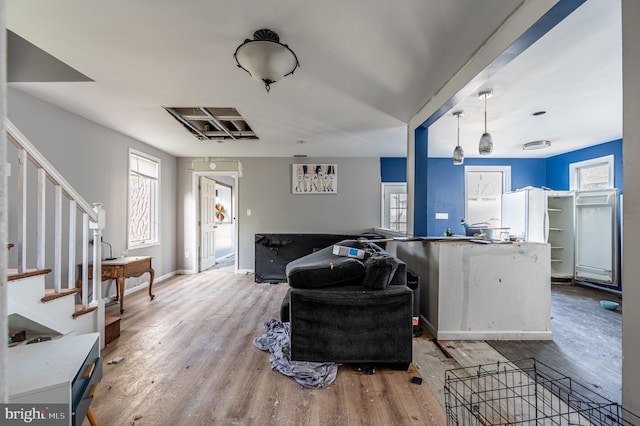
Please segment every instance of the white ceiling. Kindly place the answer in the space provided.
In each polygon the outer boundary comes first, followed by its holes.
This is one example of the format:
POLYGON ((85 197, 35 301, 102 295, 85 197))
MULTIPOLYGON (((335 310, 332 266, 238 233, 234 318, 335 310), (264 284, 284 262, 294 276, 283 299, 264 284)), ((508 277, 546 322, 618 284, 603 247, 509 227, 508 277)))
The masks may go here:
MULTIPOLYGON (((12 83, 8 85, 177 156, 290 156, 303 153, 312 156, 406 156, 407 123, 523 1, 519 0, 349 0, 302 1, 298 0, 192 0, 188 2, 148 0, 56 0, 6 0, 7 28, 95 81, 91 82, 38 82, 12 83), (272 28, 297 55, 302 68, 272 86, 270 93, 235 64, 233 53, 238 45, 260 28, 272 28), (235 107, 260 137, 258 141, 231 142, 199 141, 161 107, 166 106, 235 107)), ((590 0, 485 85, 494 90, 494 97, 488 101, 489 129, 495 141, 494 157, 521 157, 521 143, 536 139, 551 139, 553 148, 525 153, 545 156, 622 137, 620 5, 616 0, 590 0), (534 119, 529 113, 543 109, 548 114, 534 119)), ((455 107, 467 115, 460 120, 462 145, 468 158, 474 156, 483 126, 483 103, 474 96, 455 107)), ((455 145, 456 121, 448 114, 430 128, 430 156, 449 157, 455 145)))
POLYGON ((481 87, 474 94, 458 104, 429 128, 429 157, 451 157, 456 144, 457 120, 451 113, 462 109, 465 115, 460 118, 460 142, 466 157, 479 157, 478 144, 484 129, 484 101, 477 98, 480 91, 492 89, 494 94, 487 102, 487 127, 494 140, 493 157, 514 158, 547 157, 589 146, 622 138, 622 47, 620 2, 608 0, 589 0, 481 87), (534 151, 523 151, 522 144, 536 140, 551 140, 551 148, 534 151), (531 116, 535 111, 547 111, 543 116, 531 116))

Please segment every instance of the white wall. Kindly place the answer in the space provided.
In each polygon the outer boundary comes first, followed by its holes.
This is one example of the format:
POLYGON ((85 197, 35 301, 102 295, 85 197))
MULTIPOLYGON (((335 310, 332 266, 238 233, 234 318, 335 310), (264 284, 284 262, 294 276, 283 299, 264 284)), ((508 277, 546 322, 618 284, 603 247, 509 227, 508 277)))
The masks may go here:
POLYGON ((640 26, 636 23, 640 13, 640 3, 636 0, 622 0, 623 78, 623 167, 624 196, 623 219, 625 225, 623 240, 623 272, 625 285, 623 291, 623 366, 622 401, 625 408, 640 415, 640 309, 635 307, 640 305, 640 265, 637 254, 640 250, 640 216, 640 168, 638 164, 640 157, 640 84, 640 68, 640 26))
MULTIPOLYGON (((89 203, 102 202, 106 211, 106 227, 103 233, 103 239, 112 244, 114 256, 118 256, 126 248, 128 191, 128 155, 130 147, 161 159, 160 232, 160 246, 130 250, 128 255, 151 255, 157 278, 175 272, 176 174, 176 161, 174 157, 140 142, 71 113, 36 99, 15 89, 9 89, 7 99, 8 117, 48 160, 89 203)), ((16 149, 9 143, 8 159, 12 166, 12 175, 9 186, 9 199, 16 197, 17 187, 15 182, 17 171, 16 149)), ((17 215, 14 206, 9 206, 9 240, 16 240, 17 215)), ((28 238, 32 238, 35 233, 35 209, 29 208, 29 221, 28 238)), ((149 280, 146 274, 139 278, 127 280, 127 288, 149 280)), ((27 267, 35 267, 35 254, 28 253, 27 267)), ((16 253, 10 253, 9 265, 17 265, 16 253)), ((53 211, 53 199, 47 198, 47 211, 53 211)), ((47 224, 47 231, 53 231, 53 222, 47 224)), ((103 245, 103 255, 108 255, 108 246, 103 245)), ((51 264, 53 257, 47 254, 47 264, 51 264)))
MULTIPOLYGON (((239 230, 239 254, 238 265, 240 270, 254 270, 254 234, 259 233, 358 233, 368 231, 380 224, 380 163, 378 158, 240 158, 244 174, 238 181, 239 200, 237 215, 239 230), (291 193, 292 163, 337 163, 338 181, 338 194, 296 195, 291 193), (249 208, 252 216, 246 215, 249 208)), ((179 158, 178 163, 178 189, 181 195, 178 200, 178 254, 189 251, 189 258, 178 258, 178 270, 194 271, 196 259, 191 253, 195 245, 195 211, 196 194, 193 195, 191 163, 194 158, 179 158)))

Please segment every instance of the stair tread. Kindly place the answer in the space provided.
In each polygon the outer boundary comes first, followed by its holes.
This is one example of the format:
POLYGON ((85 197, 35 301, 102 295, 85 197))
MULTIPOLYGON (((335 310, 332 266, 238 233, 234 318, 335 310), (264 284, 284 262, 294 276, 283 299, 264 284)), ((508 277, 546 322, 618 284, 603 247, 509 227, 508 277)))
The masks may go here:
POLYGON ((95 306, 88 306, 83 308, 81 304, 76 304, 75 307, 75 311, 72 315, 73 318, 76 318, 82 315, 95 311, 98 308, 95 306))
POLYGON ((40 299, 43 303, 59 298, 71 295, 74 295, 80 292, 80 290, 74 288, 72 289, 61 289, 59 293, 55 293, 55 289, 45 289, 45 296, 40 299))
POLYGON ((121 320, 121 318, 120 317, 106 316, 105 319, 105 326, 107 326, 117 322, 121 320))
POLYGON ((36 269, 27 269, 24 273, 20 274, 16 268, 12 268, 7 270, 7 280, 10 281, 41 275, 45 275, 53 271, 49 268, 40 270, 36 269))

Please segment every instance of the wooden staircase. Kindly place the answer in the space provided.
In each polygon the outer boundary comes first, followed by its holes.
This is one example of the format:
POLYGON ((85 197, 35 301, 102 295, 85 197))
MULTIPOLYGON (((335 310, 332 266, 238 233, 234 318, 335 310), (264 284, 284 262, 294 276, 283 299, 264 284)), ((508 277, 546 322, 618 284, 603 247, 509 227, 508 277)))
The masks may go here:
POLYGON ((27 339, 44 335, 54 336, 72 334, 82 334, 95 331, 97 326, 95 315, 86 315, 97 310, 95 306, 82 309, 82 305, 76 305, 76 296, 80 291, 76 289, 66 289, 58 293, 45 287, 45 276, 50 273, 50 269, 38 271, 31 271, 21 274, 9 270, 7 286, 8 316, 9 333, 25 330, 27 334, 27 339))
MULTIPOLYGON (((84 306, 76 301, 77 296, 82 292, 79 288, 63 289, 58 292, 50 288, 46 288, 45 278, 52 270, 48 268, 41 270, 28 270, 22 273, 18 273, 17 269, 9 270, 7 275, 8 287, 7 294, 10 307, 8 311, 9 334, 26 331, 26 340, 46 334, 51 335, 81 334, 93 331, 97 325, 95 319, 87 315, 97 310, 97 306, 84 306), (35 309, 39 312, 38 316, 46 318, 46 322, 42 324, 29 317, 35 309), (59 317, 64 318, 70 312, 71 322, 67 318, 60 321, 59 317), (39 296, 39 302, 29 303, 29 300, 37 300, 39 296), (53 322, 51 318, 57 318, 53 322), (61 311, 63 315, 58 315, 61 311)), ((109 343, 120 335, 120 317, 105 317, 105 344, 109 343)), ((9 251, 15 244, 8 244, 9 251)))
POLYGON ((18 264, 16 269, 7 271, 7 318, 10 331, 28 330, 34 333, 60 335, 99 332, 101 336, 101 346, 105 346, 105 322, 118 323, 112 319, 105 321, 104 301, 102 297, 101 268, 102 244, 95 244, 89 249, 89 241, 101 241, 105 222, 105 212, 100 203, 89 204, 14 125, 6 118, 5 123, 7 138, 17 149, 17 173, 13 179, 17 185, 16 198, 10 201, 9 217, 13 216, 16 225, 9 233, 12 243, 6 246, 11 251, 9 267, 18 264), (28 186, 28 176, 35 176, 37 181, 28 186), (93 280, 89 282, 88 271, 91 264, 93 280), (52 208, 47 209, 50 197, 54 199, 52 208), (69 217, 63 220, 63 210, 69 217), (68 202, 68 208, 63 208, 64 201, 68 202), (27 171, 34 167, 36 174, 27 171))

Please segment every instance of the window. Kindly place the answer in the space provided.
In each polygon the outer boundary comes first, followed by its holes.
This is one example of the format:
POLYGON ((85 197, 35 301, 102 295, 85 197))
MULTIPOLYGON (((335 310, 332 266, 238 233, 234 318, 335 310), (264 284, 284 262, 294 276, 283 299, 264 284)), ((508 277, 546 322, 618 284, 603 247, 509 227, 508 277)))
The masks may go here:
POLYGON ((160 164, 160 160, 142 153, 130 150, 129 159, 129 200, 128 223, 128 249, 158 244, 158 226, 159 222, 158 211, 160 164))
POLYGON ((600 189, 613 188, 614 184, 614 155, 606 156, 580 162, 570 163, 570 189, 579 191, 586 190, 595 190, 600 189))
POLYGON ((502 203, 502 194, 510 189, 511 184, 510 181, 510 166, 465 166, 465 219, 469 224, 480 223, 489 223, 490 227, 501 227, 502 203))
POLYGON ((381 227, 387 229, 399 232, 406 233, 407 229, 407 204, 406 183, 382 183, 382 220, 381 227))

